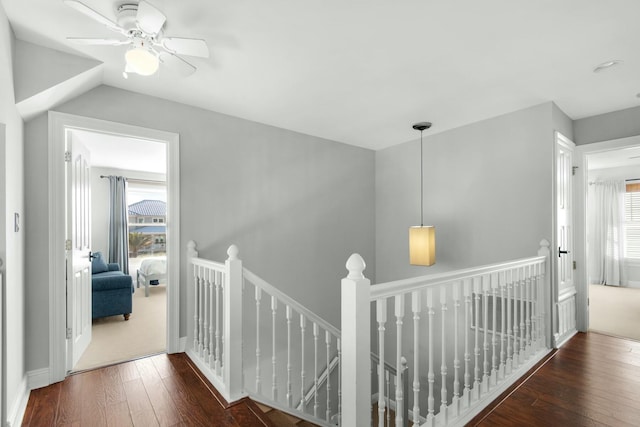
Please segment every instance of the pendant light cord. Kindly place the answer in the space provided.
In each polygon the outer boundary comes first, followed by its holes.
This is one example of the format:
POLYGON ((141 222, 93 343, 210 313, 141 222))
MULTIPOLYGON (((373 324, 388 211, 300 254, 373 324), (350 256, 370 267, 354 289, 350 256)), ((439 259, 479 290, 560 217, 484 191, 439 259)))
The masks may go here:
POLYGON ((421 228, 423 225, 423 172, 423 131, 421 130, 420 157, 420 186, 421 202, 420 206, 421 214, 421 228))

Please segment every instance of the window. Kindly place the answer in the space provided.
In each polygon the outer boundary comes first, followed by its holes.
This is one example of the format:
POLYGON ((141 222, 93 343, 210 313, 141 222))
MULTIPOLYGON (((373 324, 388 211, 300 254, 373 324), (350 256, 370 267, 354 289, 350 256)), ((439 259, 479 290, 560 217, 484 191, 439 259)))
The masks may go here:
POLYGON ((640 259, 640 183, 631 183, 626 185, 626 191, 624 199, 625 207, 625 257, 628 258, 640 259))

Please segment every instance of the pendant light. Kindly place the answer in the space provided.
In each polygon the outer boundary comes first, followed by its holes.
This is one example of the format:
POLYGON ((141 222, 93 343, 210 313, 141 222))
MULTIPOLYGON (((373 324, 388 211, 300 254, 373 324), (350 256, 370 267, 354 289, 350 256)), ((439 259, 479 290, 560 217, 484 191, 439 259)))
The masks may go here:
POLYGON ((435 226, 424 226, 423 219, 423 131, 431 127, 431 123, 427 122, 420 122, 413 125, 413 129, 420 131, 420 226, 411 226, 409 229, 409 252, 411 265, 428 266, 435 264, 435 226))

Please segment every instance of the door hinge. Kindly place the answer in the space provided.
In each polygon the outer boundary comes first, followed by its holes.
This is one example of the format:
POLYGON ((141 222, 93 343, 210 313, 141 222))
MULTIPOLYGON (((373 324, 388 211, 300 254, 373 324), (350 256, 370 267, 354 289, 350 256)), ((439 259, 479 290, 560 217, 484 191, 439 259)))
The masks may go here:
POLYGON ((71 160, 72 155, 71 151, 65 151, 64 157, 65 161, 66 162, 70 162, 71 160))
POLYGON ((580 167, 576 166, 572 166, 572 175, 575 175, 576 174, 576 170, 580 167))
POLYGON ((71 250, 72 248, 72 243, 70 239, 69 239, 65 241, 65 250, 71 250))
POLYGON ((68 327, 67 329, 66 327, 66 337, 67 339, 71 339, 72 337, 72 328, 68 327))
POLYGON ((577 265, 576 261, 573 261, 572 266, 573 264, 573 270, 576 270, 577 269, 577 265))

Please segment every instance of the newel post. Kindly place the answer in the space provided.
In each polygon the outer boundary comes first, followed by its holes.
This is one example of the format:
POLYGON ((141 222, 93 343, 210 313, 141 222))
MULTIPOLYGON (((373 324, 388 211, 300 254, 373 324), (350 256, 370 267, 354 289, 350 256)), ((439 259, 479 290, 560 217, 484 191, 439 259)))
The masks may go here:
POLYGON ((540 306, 541 311, 540 316, 542 323, 542 329, 545 335, 544 342, 548 349, 553 347, 553 331, 552 327, 555 322, 554 316, 553 314, 555 310, 555 301, 553 308, 551 301, 552 290, 551 287, 551 257, 550 244, 548 240, 542 239, 540 243, 540 247, 538 251, 538 256, 545 256, 546 258, 544 266, 544 274, 542 282, 543 288, 542 299, 540 306), (552 318, 547 317, 547 310, 551 310, 552 318))
POLYGON ((362 275, 366 265, 360 254, 353 254, 347 261, 346 265, 349 275, 341 281, 341 310, 342 338, 341 378, 342 394, 342 426, 369 427, 371 423, 370 328, 370 281, 362 275))
POLYGON ((239 251, 237 245, 231 245, 227 250, 228 258, 225 262, 226 270, 225 288, 223 293, 224 297, 224 323, 223 337, 224 341, 223 356, 223 377, 224 383, 227 388, 227 401, 232 402, 243 397, 242 382, 243 369, 242 362, 242 296, 243 274, 242 262, 238 257, 239 251))

